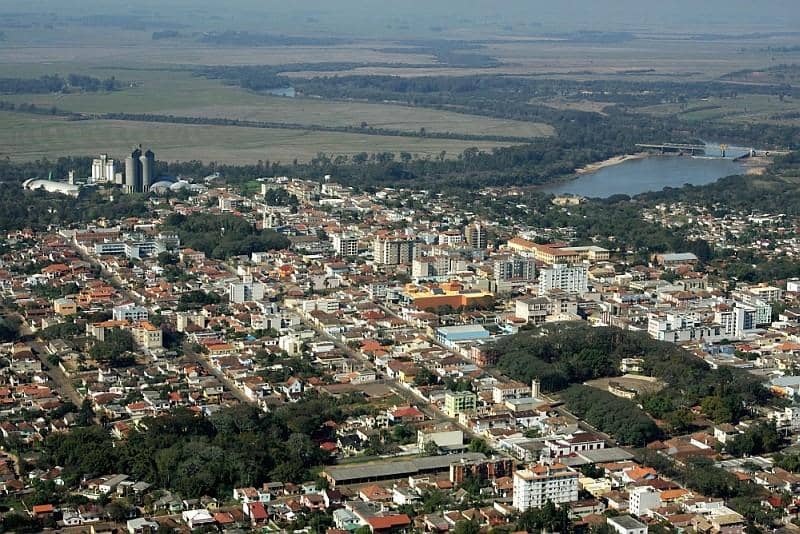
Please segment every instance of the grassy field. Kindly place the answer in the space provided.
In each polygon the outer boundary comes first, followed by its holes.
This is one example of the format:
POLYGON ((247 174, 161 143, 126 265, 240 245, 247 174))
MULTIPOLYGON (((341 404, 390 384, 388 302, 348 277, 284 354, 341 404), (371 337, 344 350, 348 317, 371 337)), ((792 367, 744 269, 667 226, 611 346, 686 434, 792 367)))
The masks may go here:
POLYGON ((781 99, 774 95, 755 95, 741 95, 734 98, 718 98, 714 97, 701 100, 696 100, 681 104, 666 104, 644 108, 640 111, 660 116, 676 115, 683 119, 691 121, 706 121, 717 120, 737 122, 760 122, 790 124, 796 125, 800 124, 800 118, 784 116, 788 113, 800 113, 800 102, 789 98, 781 99))
POLYGON ((0 116, 0 158, 8 157, 14 160, 31 160, 46 156, 50 158, 68 155, 89 155, 107 153, 120 157, 133 146, 140 143, 153 148, 159 159, 170 161, 200 160, 205 162, 250 163, 262 160, 290 162, 295 159, 306 161, 320 153, 352 155, 361 152, 399 152, 406 151, 421 157, 438 155, 443 150, 452 158, 470 146, 487 150, 501 145, 496 143, 447 140, 424 138, 379 136, 278 129, 269 129, 115 121, 69 121, 56 118, 2 112, 0 116))
MULTIPOLYGON (((375 128, 409 131, 417 131, 423 128, 430 132, 450 132, 459 134, 519 137, 537 137, 553 135, 553 127, 541 123, 496 119, 447 111, 408 107, 400 105, 329 101, 309 98, 290 98, 258 94, 212 80, 193 76, 187 72, 157 71, 124 71, 97 68, 80 70, 102 78, 112 76, 135 85, 112 93, 52 95, 18 95, 0 96, 1 99, 18 103, 31 103, 48 108, 54 106, 64 110, 91 113, 123 112, 130 113, 152 113, 199 117, 242 119, 269 122, 330 126, 359 126, 364 122, 375 128)), ((63 75, 75 70, 59 70, 63 75)), ((30 75, 40 75, 41 71, 32 71, 30 75)), ((8 72, 0 68, 0 77, 8 72)))

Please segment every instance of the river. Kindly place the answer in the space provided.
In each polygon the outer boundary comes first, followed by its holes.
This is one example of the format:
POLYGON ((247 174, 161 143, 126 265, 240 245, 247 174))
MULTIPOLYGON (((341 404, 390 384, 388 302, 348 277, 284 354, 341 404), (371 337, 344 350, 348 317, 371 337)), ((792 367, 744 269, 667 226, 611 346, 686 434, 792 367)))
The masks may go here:
MULTIPOLYGON (((570 181, 543 187, 542 192, 557 194, 571 194, 594 198, 605 198, 618 194, 635 195, 641 193, 661 190, 666 187, 677 188, 687 184, 702 185, 714 182, 721 178, 732 175, 742 174, 746 171, 743 165, 731 159, 678 156, 654 156, 642 159, 630 160, 616 165, 605 167, 595 172, 584 174, 570 181)), ((741 155, 735 152, 734 157, 741 155)))

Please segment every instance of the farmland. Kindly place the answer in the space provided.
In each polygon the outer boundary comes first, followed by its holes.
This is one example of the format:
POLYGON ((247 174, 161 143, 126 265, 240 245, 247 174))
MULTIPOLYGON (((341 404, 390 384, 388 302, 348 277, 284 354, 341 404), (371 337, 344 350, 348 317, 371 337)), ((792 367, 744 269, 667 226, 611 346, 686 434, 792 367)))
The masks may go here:
POLYGON ((206 162, 215 161, 222 163, 252 163, 262 160, 290 162, 295 159, 306 161, 321 153, 351 155, 362 152, 409 152, 420 157, 437 156, 444 150, 449 157, 454 157, 470 146, 486 150, 500 145, 496 143, 410 137, 399 137, 285 129, 250 128, 226 126, 187 125, 126 121, 89 120, 70 121, 55 117, 44 117, 4 112, 0 116, 0 158, 8 157, 14 160, 31 160, 45 157, 52 158, 65 155, 106 153, 120 155, 136 144, 143 143, 156 149, 159 159, 170 161, 202 160, 206 162))

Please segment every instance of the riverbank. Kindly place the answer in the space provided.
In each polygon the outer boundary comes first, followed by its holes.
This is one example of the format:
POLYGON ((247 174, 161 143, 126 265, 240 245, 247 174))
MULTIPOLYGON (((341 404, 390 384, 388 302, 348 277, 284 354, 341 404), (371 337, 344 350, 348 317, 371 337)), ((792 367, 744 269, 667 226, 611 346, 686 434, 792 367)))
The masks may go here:
POLYGON ((615 166, 630 161, 644 159, 650 156, 650 154, 643 152, 640 153, 618 156, 602 161, 590 164, 575 171, 577 175, 582 175, 594 173, 605 168, 615 166))

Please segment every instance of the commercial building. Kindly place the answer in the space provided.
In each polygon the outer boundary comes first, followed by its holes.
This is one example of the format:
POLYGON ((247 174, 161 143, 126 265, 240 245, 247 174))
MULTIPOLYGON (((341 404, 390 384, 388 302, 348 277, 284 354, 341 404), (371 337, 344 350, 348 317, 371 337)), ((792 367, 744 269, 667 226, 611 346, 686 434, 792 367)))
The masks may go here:
POLYGON ((556 264, 551 267, 547 268, 541 270, 539 276, 539 294, 544 295, 554 289, 570 293, 583 294, 588 292, 588 270, 586 265, 578 265, 556 264))
POLYGON ((400 237, 377 236, 373 243, 373 258, 376 263, 384 265, 392 265, 408 264, 419 255, 416 240, 410 238, 400 237))
POLYGON ((485 249, 488 245, 488 233, 487 228, 480 223, 474 223, 465 227, 465 241, 467 245, 474 249, 485 249))
POLYGON ((514 473, 513 482, 513 507, 521 512, 533 508, 539 508, 543 506, 549 501, 555 504, 562 504, 578 501, 578 482, 579 474, 560 463, 549 465, 536 464, 527 469, 519 470, 514 473))
POLYGON ((478 289, 464 289, 461 284, 453 282, 444 284, 425 286, 410 284, 406 286, 401 296, 402 300, 421 310, 434 310, 441 307, 448 306, 454 309, 462 307, 480 307, 492 305, 494 294, 478 289))
POLYGON ((449 348, 453 348, 459 343, 474 341, 482 339, 488 339, 491 335, 482 325, 458 325, 460 326, 442 327, 436 329, 436 338, 439 343, 449 348))
POLYGON ((387 460, 376 462, 349 465, 331 466, 326 467, 321 476, 329 481, 332 487, 347 484, 358 484, 386 480, 401 479, 417 475, 443 473, 449 472, 451 464, 455 463, 485 460, 485 455, 478 453, 465 453, 459 454, 416 458, 412 460, 387 460))

